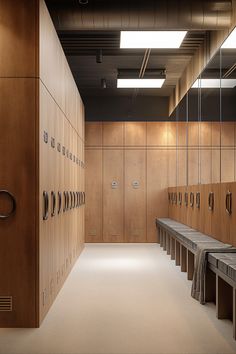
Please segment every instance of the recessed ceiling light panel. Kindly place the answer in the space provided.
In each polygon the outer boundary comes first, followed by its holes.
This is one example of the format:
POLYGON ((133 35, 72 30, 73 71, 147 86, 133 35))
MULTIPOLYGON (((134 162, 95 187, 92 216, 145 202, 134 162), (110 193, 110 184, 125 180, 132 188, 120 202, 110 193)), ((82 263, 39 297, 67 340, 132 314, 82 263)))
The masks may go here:
POLYGON ((221 48, 226 49, 236 49, 236 28, 235 28, 228 37, 222 45, 221 48))
POLYGON ((140 49, 153 48, 179 48, 183 40, 186 35, 187 31, 121 31, 120 38, 120 48, 140 49))
POLYGON ((197 79, 192 86, 192 88, 230 88, 234 88, 236 85, 236 79, 197 79))
POLYGON ((119 79, 118 77, 117 82, 117 88, 161 88, 165 80, 166 79, 119 79))

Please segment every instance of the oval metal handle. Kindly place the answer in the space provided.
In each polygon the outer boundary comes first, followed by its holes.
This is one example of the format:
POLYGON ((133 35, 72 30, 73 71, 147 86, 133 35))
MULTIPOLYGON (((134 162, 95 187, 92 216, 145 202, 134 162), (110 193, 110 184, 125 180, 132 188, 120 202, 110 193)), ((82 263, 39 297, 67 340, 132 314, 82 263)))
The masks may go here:
POLYGON ((182 205, 182 194, 180 191, 178 194, 178 204, 181 205, 182 205))
POLYGON ((64 200, 63 211, 64 213, 67 209, 67 195, 65 191, 63 193, 64 200))
POLYGON ((214 209, 214 193, 212 192, 210 192, 208 196, 208 207, 210 211, 213 211, 214 209))
POLYGON ((56 202, 56 196, 54 192, 55 191, 51 191, 51 203, 52 207, 51 212, 51 216, 53 217, 55 216, 56 202))
POLYGON ((229 190, 226 194, 226 211, 230 216, 232 213, 232 194, 229 190))
POLYGON ((58 213, 59 215, 61 211, 62 201, 61 192, 58 191, 58 213))
POLYGON ((186 208, 188 205, 188 194, 186 191, 184 197, 185 204, 186 208))
POLYGON ((7 214, 0 214, 0 219, 6 219, 8 218, 15 213, 16 209, 16 202, 15 198, 9 191, 5 190, 0 190, 0 194, 5 194, 10 198, 12 205, 12 207, 9 213, 7 214))
POLYGON ((194 205, 194 194, 192 191, 190 194, 190 207, 193 207, 194 205))
POLYGON ((45 191, 43 191, 43 220, 47 220, 48 218, 49 201, 48 195, 49 194, 45 191))
POLYGON ((199 210, 200 206, 200 192, 197 192, 196 195, 196 206, 199 210))

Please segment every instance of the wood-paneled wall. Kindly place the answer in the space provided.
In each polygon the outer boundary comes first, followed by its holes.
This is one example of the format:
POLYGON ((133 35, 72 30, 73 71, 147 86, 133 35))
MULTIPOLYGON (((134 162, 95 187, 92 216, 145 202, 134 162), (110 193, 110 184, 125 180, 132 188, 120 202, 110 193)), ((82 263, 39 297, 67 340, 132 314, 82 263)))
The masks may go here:
MULTIPOLYGON (((82 249, 84 241, 84 204, 77 208, 72 207, 67 212, 58 214, 59 202, 58 192, 62 193, 62 203, 64 203, 63 192, 67 191, 74 201, 77 196, 76 192, 84 192, 84 107, 74 81, 45 4, 43 0, 24 1, 2 0, 0 4, 0 129, 0 145, 1 149, 0 164, 0 191, 7 190, 14 196, 16 203, 16 210, 9 218, 0 218, 0 327, 37 327, 41 323, 82 249), (43 221, 43 192, 47 192, 49 197, 48 219, 43 221), (53 192, 56 196, 55 215, 51 215, 53 211, 53 192)), ((11 208, 11 199, 5 192, 0 192, 0 214, 6 214, 11 208)))
MULTIPOLYGON (((86 217, 86 242, 156 242, 156 237, 154 221, 156 217, 167 216, 167 187, 176 187, 187 188, 192 185, 225 182, 231 182, 235 180, 235 155, 236 143, 234 122, 140 122, 87 122, 86 127, 86 188, 87 194, 86 217), (131 183, 136 180, 140 183, 139 188, 134 188, 131 183), (111 186, 112 181, 118 182, 117 189, 111 186)), ((180 216, 186 223, 189 216, 185 214, 183 206, 180 216)))

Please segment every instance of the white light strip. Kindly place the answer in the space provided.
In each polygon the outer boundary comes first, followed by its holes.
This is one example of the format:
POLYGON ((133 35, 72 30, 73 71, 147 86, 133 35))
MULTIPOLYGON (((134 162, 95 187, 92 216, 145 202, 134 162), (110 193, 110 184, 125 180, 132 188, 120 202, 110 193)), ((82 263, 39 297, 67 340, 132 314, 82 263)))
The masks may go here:
POLYGON ((236 85, 236 79, 197 79, 193 85, 192 84, 192 88, 230 88, 234 88, 236 85))
POLYGON ((144 49, 149 48, 179 48, 183 40, 186 35, 187 31, 121 31, 120 40, 120 48, 144 49))
POLYGON ((222 44, 221 48, 226 49, 236 49, 236 27, 230 34, 223 44, 222 44))
POLYGON ((165 80, 166 79, 117 79, 117 88, 161 88, 165 80))

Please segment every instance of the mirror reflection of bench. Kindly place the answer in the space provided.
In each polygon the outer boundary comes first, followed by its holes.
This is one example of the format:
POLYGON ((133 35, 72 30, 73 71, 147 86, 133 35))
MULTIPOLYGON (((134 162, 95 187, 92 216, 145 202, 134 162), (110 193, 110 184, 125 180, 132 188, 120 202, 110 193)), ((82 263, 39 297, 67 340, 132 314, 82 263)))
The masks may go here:
MULTIPOLYGON (((212 302, 216 304, 216 315, 218 319, 229 319, 233 321, 233 336, 236 340, 236 253, 218 253, 208 253, 207 268, 205 278, 205 298, 206 302, 212 302)), ((157 241, 160 245, 170 256, 171 260, 175 260, 176 266, 180 266, 181 271, 187 273, 187 279, 192 281, 194 272, 194 264, 198 242, 219 242, 219 246, 222 246, 222 242, 217 241, 213 238, 187 226, 171 219, 167 218, 160 218, 156 220, 157 232, 157 241)))

